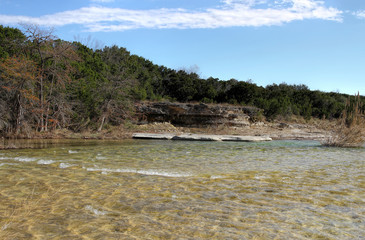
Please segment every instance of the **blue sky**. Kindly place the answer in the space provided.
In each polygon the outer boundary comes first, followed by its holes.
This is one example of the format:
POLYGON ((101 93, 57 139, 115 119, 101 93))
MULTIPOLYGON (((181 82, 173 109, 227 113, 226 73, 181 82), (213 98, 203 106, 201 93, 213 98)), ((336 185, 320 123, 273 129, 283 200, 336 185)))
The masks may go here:
POLYGON ((181 0, 22 0, 0 0, 0 25, 18 27, 20 23, 38 24, 43 27, 53 27, 57 36, 62 39, 71 41, 77 40, 92 47, 116 45, 127 48, 130 52, 144 57, 158 64, 177 69, 184 69, 197 72, 202 78, 215 77, 225 81, 233 78, 244 81, 250 79, 258 85, 264 86, 275 83, 306 84, 311 90, 333 91, 354 94, 358 91, 365 96, 365 0, 181 0))

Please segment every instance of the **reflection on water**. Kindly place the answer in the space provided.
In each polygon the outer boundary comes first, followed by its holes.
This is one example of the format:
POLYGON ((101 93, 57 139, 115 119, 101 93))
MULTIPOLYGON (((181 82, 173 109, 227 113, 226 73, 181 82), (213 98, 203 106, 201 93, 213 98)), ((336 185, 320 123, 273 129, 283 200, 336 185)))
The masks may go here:
POLYGON ((323 148, 315 141, 277 141, 260 143, 207 142, 151 141, 129 140, 120 142, 86 141, 62 141, 55 144, 46 144, 47 148, 0 151, 0 237, 46 239, 273 239, 362 239, 365 234, 365 174, 364 169, 365 149, 323 148))

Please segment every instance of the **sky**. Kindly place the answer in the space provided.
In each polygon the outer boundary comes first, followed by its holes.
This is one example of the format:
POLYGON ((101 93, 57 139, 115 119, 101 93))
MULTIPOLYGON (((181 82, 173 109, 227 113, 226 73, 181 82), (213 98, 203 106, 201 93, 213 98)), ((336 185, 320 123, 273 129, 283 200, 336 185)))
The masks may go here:
POLYGON ((125 48, 132 53, 150 60, 154 63, 171 68, 196 72, 203 78, 213 77, 222 80, 236 79, 242 81, 250 80, 260 86, 283 83, 292 84, 306 84, 310 89, 331 92, 336 92, 365 95, 365 0, 61 0, 0 0, 0 25, 22 28, 20 24, 36 24, 43 28, 53 28, 56 36, 67 41, 78 41, 93 48, 116 45, 125 48))

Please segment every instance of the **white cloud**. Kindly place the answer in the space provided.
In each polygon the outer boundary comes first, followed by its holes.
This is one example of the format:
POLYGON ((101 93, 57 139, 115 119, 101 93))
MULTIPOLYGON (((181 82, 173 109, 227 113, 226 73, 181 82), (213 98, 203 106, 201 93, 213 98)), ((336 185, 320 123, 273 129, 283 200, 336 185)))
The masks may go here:
POLYGON ((353 12, 353 15, 360 19, 365 19, 365 10, 360 10, 362 11, 353 12))
MULTIPOLYGON (((313 19, 319 19, 335 21, 342 21, 342 11, 337 9, 325 6, 323 1, 313 0, 281 0, 277 1, 259 0, 222 0, 222 5, 212 8, 196 11, 178 8, 174 9, 167 9, 167 8, 148 10, 131 10, 119 8, 109 8, 97 6, 87 7, 75 10, 60 12, 55 14, 36 17, 0 15, 0 23, 9 25, 16 24, 20 22, 51 26, 61 26, 73 24, 78 24, 84 26, 87 31, 97 32, 98 31, 124 31, 129 29, 146 28, 162 29, 165 28, 185 29, 194 28, 209 28, 263 26, 279 25, 285 23, 298 20, 313 19)), ((109 0, 97 0, 100 1, 111 1, 109 0)))

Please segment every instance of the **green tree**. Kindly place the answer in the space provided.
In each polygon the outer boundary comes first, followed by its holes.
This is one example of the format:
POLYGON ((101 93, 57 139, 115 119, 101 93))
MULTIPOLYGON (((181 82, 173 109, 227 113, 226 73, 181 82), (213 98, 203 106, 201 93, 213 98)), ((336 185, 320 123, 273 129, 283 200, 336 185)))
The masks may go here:
POLYGON ((2 25, 0 25, 0 59, 8 57, 8 56, 21 55, 23 52, 24 43, 26 38, 24 34, 18 29, 9 27, 5 27, 2 25))
POLYGON ((256 85, 249 82, 240 81, 240 82, 235 83, 227 92, 228 98, 232 99, 239 103, 248 105, 253 104, 255 98, 257 97, 258 93, 258 88, 256 85))

